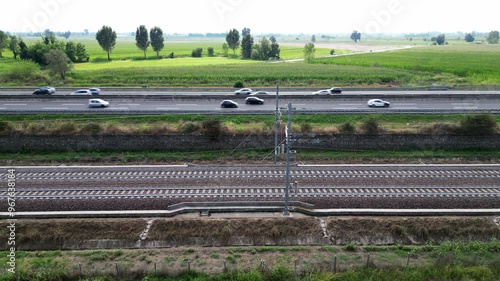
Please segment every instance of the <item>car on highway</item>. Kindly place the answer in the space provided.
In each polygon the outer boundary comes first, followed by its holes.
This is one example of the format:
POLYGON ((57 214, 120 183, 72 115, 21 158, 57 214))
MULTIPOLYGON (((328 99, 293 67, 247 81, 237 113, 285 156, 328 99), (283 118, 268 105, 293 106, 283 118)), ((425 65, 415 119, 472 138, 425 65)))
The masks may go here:
POLYGON ((314 92, 311 94, 316 95, 330 95, 332 94, 330 90, 319 90, 321 91, 314 92))
POLYGON ((379 99, 372 99, 368 101, 367 104, 370 107, 389 107, 390 105, 390 103, 386 101, 379 99))
POLYGON ((100 95, 101 91, 99 88, 89 88, 88 90, 90 91, 92 95, 100 95))
POLYGON ((248 88, 243 88, 241 89, 240 89, 234 92, 237 95, 241 94, 248 95, 252 93, 252 89, 248 88))
POLYGON ((248 97, 245 99, 245 103, 248 104, 253 104, 262 105, 264 104, 264 100, 257 97, 248 97))
POLYGON ((342 92, 342 88, 338 87, 333 87, 329 89, 331 93, 336 93, 340 94, 342 92))
POLYGON ((238 103, 235 102, 231 100, 223 100, 220 105, 221 108, 238 108, 238 103))
POLYGON ((102 99, 89 99, 88 104, 89 107, 91 108, 96 107, 100 107, 100 108, 104 107, 108 107, 110 103, 109 102, 102 99))
POLYGON ((92 92, 90 90, 86 89, 80 89, 82 90, 78 90, 71 93, 70 95, 92 95, 92 92))
POLYGON ((56 89, 52 87, 46 86, 39 88, 35 90, 32 94, 35 95, 50 95, 56 93, 56 89))
POLYGON ((249 95, 254 96, 269 95, 269 93, 265 91, 257 91, 259 92, 255 92, 249 95))

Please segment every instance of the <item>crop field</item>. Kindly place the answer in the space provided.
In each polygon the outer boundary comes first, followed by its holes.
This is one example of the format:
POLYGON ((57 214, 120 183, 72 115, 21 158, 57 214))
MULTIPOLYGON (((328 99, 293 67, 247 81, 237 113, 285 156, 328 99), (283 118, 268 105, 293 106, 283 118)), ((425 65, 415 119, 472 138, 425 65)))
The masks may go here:
POLYGON ((369 67, 376 69, 398 69, 408 71, 414 71, 418 73, 424 71, 434 73, 436 79, 440 77, 445 80, 450 79, 449 83, 479 85, 498 85, 500 81, 499 65, 500 65, 500 45, 479 45, 475 44, 467 45, 452 45, 415 48, 391 52, 374 53, 351 56, 346 56, 334 58, 318 59, 315 63, 324 64, 332 64, 337 65, 369 67))
MULTIPOLYGON (((164 57, 174 51, 175 59, 166 58, 158 59, 150 47, 147 53, 148 59, 143 60, 143 53, 135 46, 134 37, 119 37, 116 46, 111 55, 112 61, 107 61, 107 55, 93 37, 70 39, 84 43, 91 58, 89 63, 76 64, 64 84, 72 86, 200 86, 231 87, 238 81, 249 87, 272 86, 279 82, 282 86, 308 87, 355 86, 426 86, 435 84, 442 85, 500 85, 500 74, 498 70, 500 45, 471 44, 452 40, 448 46, 423 46, 422 42, 412 44, 407 40, 393 40, 371 39, 362 43, 365 47, 374 46, 392 46, 413 45, 412 49, 341 56, 351 51, 344 49, 335 49, 336 57, 318 58, 313 63, 297 62, 266 62, 242 59, 232 56, 233 51, 229 49, 229 57, 221 57, 224 38, 205 39, 183 38, 166 38, 165 48, 160 55, 164 57), (191 58, 191 51, 199 47, 204 49, 204 58, 191 58), (214 47, 215 57, 207 57, 207 47, 214 47)), ((41 84, 62 85, 62 81, 55 80, 43 71, 29 79, 9 79, 14 65, 10 52, 4 50, 5 59, 0 59, 0 84, 24 86, 41 84)), ((298 40, 279 38, 285 41, 281 47, 281 57, 285 59, 302 58, 304 38, 298 40)), ((348 41, 337 39, 320 39, 316 45, 324 47, 316 50, 316 57, 329 56, 330 48, 325 48, 329 42, 348 47, 348 41)), ((28 44, 39 39, 29 38, 28 44)), ((236 50, 237 57, 240 50, 236 50)))

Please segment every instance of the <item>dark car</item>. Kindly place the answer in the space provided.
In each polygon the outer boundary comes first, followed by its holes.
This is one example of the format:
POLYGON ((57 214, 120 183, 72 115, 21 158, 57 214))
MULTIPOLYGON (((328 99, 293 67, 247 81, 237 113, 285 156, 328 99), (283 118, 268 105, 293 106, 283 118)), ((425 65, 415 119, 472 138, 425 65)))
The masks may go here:
POLYGON ((47 86, 46 86, 35 90, 32 94, 35 95, 50 95, 55 93, 56 92, 55 88, 47 86))
POLYGON ((221 102, 220 107, 223 108, 238 108, 238 104, 235 102, 231 100, 225 100, 221 102))
POLYGON ((253 104, 262 105, 264 104, 264 100, 261 99, 256 97, 249 97, 245 99, 245 103, 248 104, 253 104))

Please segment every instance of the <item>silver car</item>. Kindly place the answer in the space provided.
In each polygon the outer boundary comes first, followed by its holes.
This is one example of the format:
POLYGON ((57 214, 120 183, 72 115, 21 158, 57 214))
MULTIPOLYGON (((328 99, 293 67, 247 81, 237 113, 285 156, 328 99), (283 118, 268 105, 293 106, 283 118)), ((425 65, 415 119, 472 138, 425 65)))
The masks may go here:
POLYGON ((386 101, 379 99, 372 99, 368 101, 367 105, 370 107, 389 107, 390 105, 390 103, 386 101))
POLYGON ((78 90, 71 93, 71 95, 92 95, 91 91, 87 89, 81 89, 83 90, 78 90))
POLYGON ((89 98, 88 105, 90 108, 97 107, 107 107, 109 106, 109 102, 101 99, 90 99, 89 98))

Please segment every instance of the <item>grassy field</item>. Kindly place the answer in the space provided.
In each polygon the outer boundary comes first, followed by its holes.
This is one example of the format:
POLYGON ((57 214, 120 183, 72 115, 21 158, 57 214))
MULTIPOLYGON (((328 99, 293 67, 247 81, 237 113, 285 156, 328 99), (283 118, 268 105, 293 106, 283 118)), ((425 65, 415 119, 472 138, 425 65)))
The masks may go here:
MULTIPOLYGON (((460 41, 451 41, 450 45, 442 46, 423 46, 425 42, 421 41, 371 39, 362 42, 367 46, 392 46, 413 45, 412 49, 379 53, 374 53, 318 59, 312 64, 302 62, 272 63, 229 57, 221 57, 223 39, 204 40, 196 39, 167 39, 166 46, 161 55, 166 56, 171 52, 175 53, 176 59, 156 59, 156 55, 150 48, 147 61, 143 59, 143 54, 135 45, 132 37, 123 37, 118 40, 116 47, 111 54, 113 61, 107 62, 106 54, 93 38, 73 38, 73 40, 85 43, 91 59, 90 63, 75 64, 73 72, 69 73, 65 84, 73 86, 200 86, 231 87, 237 82, 242 82, 248 87, 273 86, 278 82, 283 86, 311 87, 350 86, 426 86, 435 84, 446 85, 500 85, 500 74, 497 70, 500 62, 500 45, 466 44, 460 41), (204 48, 204 58, 190 58, 191 51, 198 47, 204 48), (206 57, 207 47, 213 47, 217 57, 206 57)), ((58 81, 41 72, 30 79, 12 79, 10 74, 15 65, 9 52, 5 51, 5 58, 0 60, 0 85, 17 85, 21 86, 45 84, 62 85, 62 81, 58 81)), ((281 46, 281 57, 285 59, 299 58, 303 56, 302 39, 293 41, 288 38, 286 42, 294 42, 295 46, 281 46)), ((320 39, 317 44, 324 46, 330 44, 355 44, 343 39, 320 39)), ((328 56, 331 48, 318 48, 315 56, 328 56)), ((336 50, 336 54, 346 53, 346 50, 336 50)))
POLYGON ((435 79, 439 82, 438 78, 445 79, 451 79, 450 83, 478 85, 498 85, 500 82, 499 68, 500 62, 500 45, 477 45, 473 44, 467 45, 462 44, 460 45, 454 45, 436 46, 417 48, 391 52, 363 54, 364 55, 348 56, 316 60, 315 62, 321 64, 332 64, 336 65, 369 67, 373 69, 389 69, 420 72, 424 71, 433 73, 435 79))

